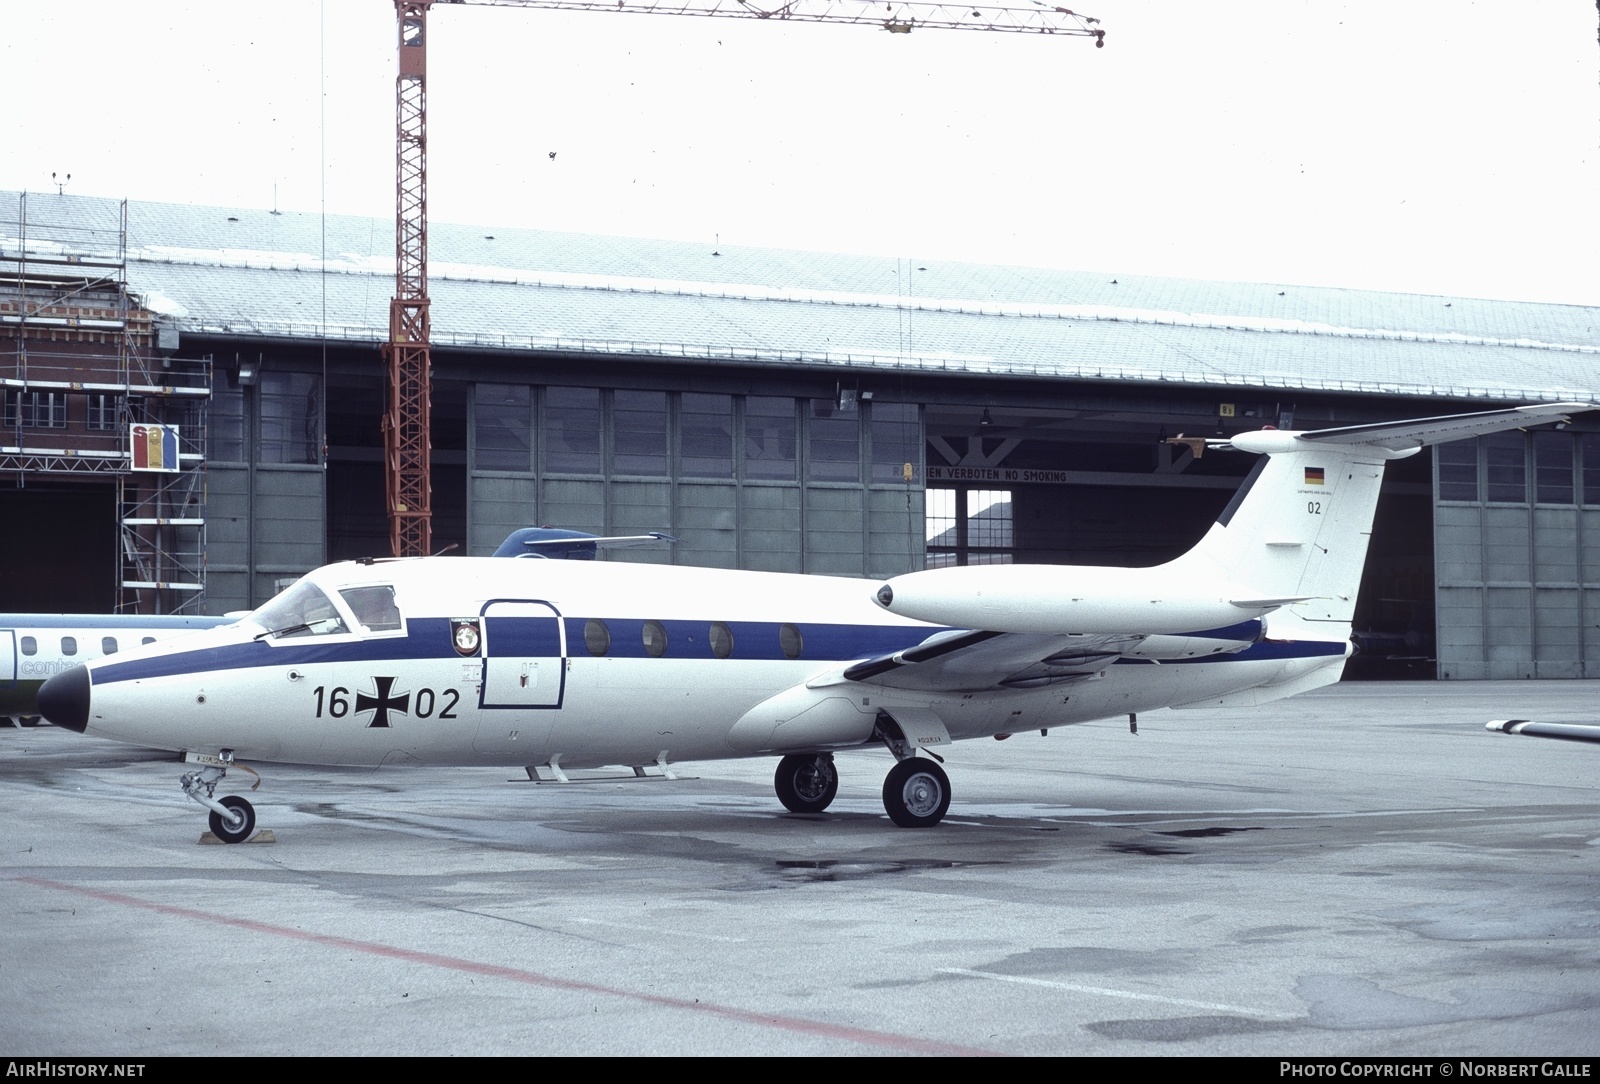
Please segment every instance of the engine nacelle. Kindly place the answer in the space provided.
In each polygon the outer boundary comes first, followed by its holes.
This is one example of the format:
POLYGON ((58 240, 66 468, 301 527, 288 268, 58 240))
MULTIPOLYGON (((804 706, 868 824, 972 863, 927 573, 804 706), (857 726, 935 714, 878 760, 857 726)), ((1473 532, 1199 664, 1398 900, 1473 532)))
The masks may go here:
POLYGON ((1175 661, 1221 654, 1233 654, 1245 650, 1262 640, 1265 626, 1261 620, 1255 619, 1228 627, 1183 635, 1153 635, 1145 638, 1132 648, 1124 650, 1124 656, 1159 661, 1175 661))
POLYGON ((1272 610, 1278 603, 1242 604, 1229 600, 1250 595, 1222 583, 1204 583, 1151 568, 1021 565, 977 565, 926 570, 892 578, 876 593, 879 604, 897 615, 948 626, 1010 633, 1161 634, 1190 634, 1196 629, 1224 629, 1272 610))

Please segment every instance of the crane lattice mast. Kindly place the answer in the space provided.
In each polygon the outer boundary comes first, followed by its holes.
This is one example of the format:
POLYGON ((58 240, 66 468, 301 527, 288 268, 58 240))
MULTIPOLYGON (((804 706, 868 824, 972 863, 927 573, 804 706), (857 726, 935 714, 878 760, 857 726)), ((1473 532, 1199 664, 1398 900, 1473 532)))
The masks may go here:
POLYGON ((766 6, 743 0, 395 0, 398 24, 396 246, 396 291, 390 309, 389 339, 385 348, 389 369, 389 402, 384 424, 386 487, 392 554, 397 557, 431 553, 431 394, 430 317, 427 284, 427 167, 426 62, 427 14, 433 3, 739 18, 873 25, 897 34, 925 28, 1045 34, 1092 38, 1097 48, 1104 45, 1104 33, 1093 19, 1065 8, 1035 2, 1029 6, 963 5, 916 0, 791 0, 766 6))

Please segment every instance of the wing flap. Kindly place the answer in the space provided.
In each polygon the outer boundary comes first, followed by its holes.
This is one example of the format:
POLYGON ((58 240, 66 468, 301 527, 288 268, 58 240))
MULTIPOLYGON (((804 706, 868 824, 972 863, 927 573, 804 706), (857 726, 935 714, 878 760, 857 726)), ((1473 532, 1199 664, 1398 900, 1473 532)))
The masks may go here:
POLYGON ((808 683, 813 689, 848 681, 879 685, 890 688, 924 691, 978 691, 1002 687, 1022 688, 1074 680, 1085 680, 1104 669, 1142 641, 1142 636, 1017 634, 961 630, 941 632, 911 649, 862 661, 808 683))

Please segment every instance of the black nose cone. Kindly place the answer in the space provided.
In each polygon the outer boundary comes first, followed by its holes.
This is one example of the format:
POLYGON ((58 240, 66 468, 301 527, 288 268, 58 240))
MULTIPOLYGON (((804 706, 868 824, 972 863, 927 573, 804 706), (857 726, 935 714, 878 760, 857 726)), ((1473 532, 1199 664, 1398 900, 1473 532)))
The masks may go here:
POLYGON ((79 665, 48 678, 38 692, 37 702, 40 713, 54 725, 82 733, 86 730, 90 697, 90 678, 86 667, 79 665))

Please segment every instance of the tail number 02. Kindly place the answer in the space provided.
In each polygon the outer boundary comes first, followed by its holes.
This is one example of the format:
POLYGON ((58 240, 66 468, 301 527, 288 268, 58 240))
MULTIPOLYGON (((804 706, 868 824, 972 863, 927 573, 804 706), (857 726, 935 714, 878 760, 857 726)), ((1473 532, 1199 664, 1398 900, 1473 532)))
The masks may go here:
MULTIPOLYGON (((437 707, 440 719, 456 719, 455 709, 461 697, 457 689, 445 689, 437 694, 433 689, 425 687, 417 690, 414 696, 415 717, 425 719, 433 716, 437 707)), ((313 691, 316 698, 315 718, 322 718, 325 712, 331 718, 344 718, 351 709, 350 690, 344 687, 334 687, 331 691, 325 686, 319 686, 313 691)))

